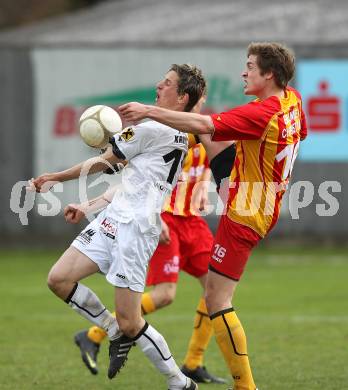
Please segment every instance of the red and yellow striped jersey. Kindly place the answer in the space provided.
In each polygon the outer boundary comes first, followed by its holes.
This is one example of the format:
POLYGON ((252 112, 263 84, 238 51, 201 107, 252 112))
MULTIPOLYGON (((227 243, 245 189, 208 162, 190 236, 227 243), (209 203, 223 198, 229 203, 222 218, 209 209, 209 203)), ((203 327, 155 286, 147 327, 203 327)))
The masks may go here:
POLYGON ((173 190, 171 195, 167 200, 163 209, 163 211, 169 212, 175 215, 184 216, 188 216, 197 215, 194 210, 191 203, 195 184, 202 180, 203 173, 209 166, 208 161, 204 147, 200 144, 196 144, 188 150, 188 153, 184 161, 181 175, 176 186, 173 190))
POLYGON ((230 177, 227 214, 233 221, 249 227, 263 237, 273 228, 279 216, 281 200, 287 186, 296 157, 298 153, 299 141, 304 139, 307 134, 306 122, 300 94, 293 88, 287 87, 282 98, 275 96, 269 97, 263 101, 257 100, 235 108, 223 113, 211 115, 215 127, 215 131, 212 138, 214 141, 231 140, 237 140, 236 147, 237 148, 235 162, 230 177))

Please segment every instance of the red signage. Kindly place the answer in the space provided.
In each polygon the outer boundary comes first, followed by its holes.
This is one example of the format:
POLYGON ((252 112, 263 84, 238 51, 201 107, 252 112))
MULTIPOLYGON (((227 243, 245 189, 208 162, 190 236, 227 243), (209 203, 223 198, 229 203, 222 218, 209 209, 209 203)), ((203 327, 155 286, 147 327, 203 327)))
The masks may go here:
POLYGON ((74 135, 74 134, 78 133, 78 124, 79 116, 82 112, 81 109, 77 109, 72 106, 60 106, 56 112, 53 130, 55 136, 59 137, 70 136, 74 135))
POLYGON ((319 90, 319 94, 316 96, 312 96, 308 98, 307 105, 308 103, 307 110, 309 126, 310 130, 314 132, 334 132, 339 130, 341 125, 341 99, 337 96, 329 95, 328 91, 329 87, 329 83, 323 80, 318 84, 319 90))

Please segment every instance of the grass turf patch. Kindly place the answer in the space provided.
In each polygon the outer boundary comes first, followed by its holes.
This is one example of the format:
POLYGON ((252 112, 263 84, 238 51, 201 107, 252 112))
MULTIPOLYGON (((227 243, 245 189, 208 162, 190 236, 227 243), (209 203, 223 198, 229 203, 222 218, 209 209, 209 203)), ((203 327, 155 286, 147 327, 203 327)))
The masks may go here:
MULTIPOLYGON (((245 274, 236 292, 234 306, 244 326, 248 339, 249 352, 255 380, 260 390, 326 389, 341 390, 347 386, 348 370, 346 363, 348 359, 348 317, 346 277, 348 273, 348 258, 346 249, 314 248, 261 248, 256 249, 250 260, 245 274)), ((38 389, 100 389, 153 390, 166 388, 166 383, 137 348, 133 348, 126 366, 114 380, 109 381, 106 376, 108 363, 107 344, 103 345, 99 358, 100 375, 92 376, 82 364, 78 350, 72 340, 75 332, 88 326, 87 322, 51 293, 46 286, 47 272, 61 253, 55 252, 21 251, 1 251, 0 256, 1 329, 0 336, 0 389, 38 389)), ((201 291, 197 281, 182 272, 179 282, 176 300, 172 305, 148 316, 147 320, 164 335, 178 363, 183 361, 191 333, 194 313, 201 291)), ((205 363, 211 372, 220 376, 230 376, 213 338, 206 353, 205 363)), ((100 274, 87 279, 85 283, 92 288, 110 309, 113 304, 113 289, 100 274)), ((226 389, 220 385, 202 385, 202 389, 226 389)))

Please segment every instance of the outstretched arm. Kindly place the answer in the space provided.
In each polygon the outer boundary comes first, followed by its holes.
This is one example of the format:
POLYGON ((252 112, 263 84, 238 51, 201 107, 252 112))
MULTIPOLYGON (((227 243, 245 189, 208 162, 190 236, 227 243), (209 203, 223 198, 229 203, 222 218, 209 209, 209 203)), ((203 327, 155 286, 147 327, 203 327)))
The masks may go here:
POLYGON ((195 113, 180 112, 149 105, 145 105, 135 102, 131 102, 119 107, 119 111, 126 120, 136 122, 145 118, 149 118, 164 124, 181 131, 194 134, 206 134, 213 133, 214 127, 211 117, 207 115, 203 115, 195 113))
POLYGON ((58 172, 50 173, 46 173, 39 176, 30 180, 29 183, 28 189, 38 192, 47 192, 53 186, 57 183, 71 180, 76 179, 81 176, 89 175, 95 173, 100 172, 120 162, 125 164, 125 162, 114 155, 110 146, 104 153, 97 157, 94 157, 87 160, 65 170, 58 172))

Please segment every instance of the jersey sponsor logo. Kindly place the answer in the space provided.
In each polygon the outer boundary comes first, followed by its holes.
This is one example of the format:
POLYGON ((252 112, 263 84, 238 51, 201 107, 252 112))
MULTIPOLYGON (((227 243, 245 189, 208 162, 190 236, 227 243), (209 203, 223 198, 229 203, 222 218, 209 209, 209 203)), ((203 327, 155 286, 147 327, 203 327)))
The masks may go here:
POLYGON ((116 236, 117 229, 114 223, 107 218, 104 218, 100 225, 100 230, 103 234, 112 239, 115 239, 115 234, 116 236))
POLYGON ((83 231, 78 235, 77 240, 83 244, 86 245, 90 243, 92 239, 92 238, 96 232, 96 231, 92 229, 87 229, 89 230, 83 231))
POLYGON ((282 138, 287 138, 288 136, 292 136, 301 130, 300 114, 298 109, 295 107, 287 113, 283 113, 283 119, 286 127, 282 130, 282 138))
POLYGON ((121 141, 122 139, 127 142, 128 141, 130 141, 134 136, 134 130, 130 127, 126 128, 125 128, 120 135, 120 136, 119 140, 121 141))
POLYGON ((164 266, 163 270, 166 275, 173 273, 174 274, 178 274, 179 272, 179 257, 177 256, 175 256, 167 262, 164 266))
POLYGON ((96 232, 92 229, 87 229, 89 230, 85 231, 85 234, 89 236, 90 237, 92 237, 96 232))
POLYGON ((295 126, 296 125, 291 125, 291 127, 289 128, 284 128, 282 131, 282 138, 287 138, 288 136, 292 136, 297 133, 295 126))
POLYGON ((214 247, 214 251, 212 255, 212 259, 218 262, 218 263, 222 263, 224 256, 225 258, 226 252, 226 248, 223 247, 219 244, 215 244, 214 247))
POLYGON ((117 277, 122 279, 125 280, 126 279, 125 275, 122 275, 118 273, 116 275, 117 277))

